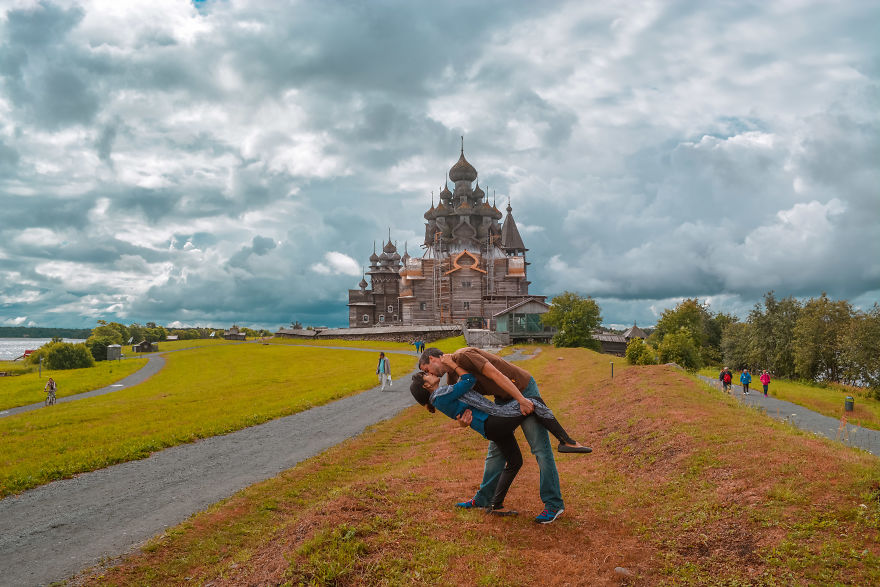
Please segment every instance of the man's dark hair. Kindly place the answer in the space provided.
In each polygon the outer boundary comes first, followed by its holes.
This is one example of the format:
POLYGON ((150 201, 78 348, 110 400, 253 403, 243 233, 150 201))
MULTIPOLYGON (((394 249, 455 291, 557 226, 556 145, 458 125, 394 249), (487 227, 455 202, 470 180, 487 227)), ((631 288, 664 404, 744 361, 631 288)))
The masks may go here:
POLYGON ((414 398, 420 405, 425 406, 431 413, 435 413, 435 408, 430 402, 430 393, 424 386, 424 373, 420 371, 413 375, 410 387, 410 391, 414 398))
POLYGON ((419 361, 419 366, 429 363, 431 357, 435 357, 439 358, 444 354, 441 350, 435 347, 430 347, 425 350, 421 355, 419 361))

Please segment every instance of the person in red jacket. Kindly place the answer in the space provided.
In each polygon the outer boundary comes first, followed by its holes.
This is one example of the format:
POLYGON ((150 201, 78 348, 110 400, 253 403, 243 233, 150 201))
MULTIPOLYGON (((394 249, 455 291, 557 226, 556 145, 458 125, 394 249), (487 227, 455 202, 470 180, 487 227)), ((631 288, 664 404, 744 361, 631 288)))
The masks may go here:
POLYGON ((768 388, 770 381, 770 377, 767 370, 763 370, 761 375, 759 379, 763 386, 763 392, 765 397, 769 396, 768 395, 768 388))

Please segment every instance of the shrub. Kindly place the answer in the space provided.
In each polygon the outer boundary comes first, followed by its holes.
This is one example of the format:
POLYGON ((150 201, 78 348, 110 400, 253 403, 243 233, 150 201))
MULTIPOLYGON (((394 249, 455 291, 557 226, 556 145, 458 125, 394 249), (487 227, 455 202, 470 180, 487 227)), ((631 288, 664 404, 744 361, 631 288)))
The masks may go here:
POLYGON ((39 358, 43 356, 43 364, 47 369, 58 370, 84 368, 94 366, 94 359, 88 347, 83 342, 78 344, 59 342, 45 344, 28 358, 28 362, 32 364, 39 364, 39 358))
POLYGON ((107 359, 107 345, 116 344, 113 339, 114 338, 103 336, 91 336, 85 343, 94 359, 97 361, 103 361, 107 359))

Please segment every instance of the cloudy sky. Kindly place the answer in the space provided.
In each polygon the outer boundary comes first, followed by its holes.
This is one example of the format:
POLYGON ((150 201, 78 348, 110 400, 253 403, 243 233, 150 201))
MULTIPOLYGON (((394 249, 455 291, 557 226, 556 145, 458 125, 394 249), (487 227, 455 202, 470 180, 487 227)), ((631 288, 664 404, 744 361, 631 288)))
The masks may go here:
POLYGON ((356 287, 375 241, 388 236, 419 255, 425 213, 465 140, 465 154, 502 208, 510 200, 530 256, 533 294, 573 291, 598 298, 606 324, 653 324, 661 310, 694 295, 742 318, 766 290, 802 298, 827 293, 866 308, 880 298, 880 6, 872 1, 586 2, 251 2, 236 0, 121 2, 117 0, 0 0, 0 324, 91 327, 97 319, 188 325, 346 325, 346 289, 356 287))

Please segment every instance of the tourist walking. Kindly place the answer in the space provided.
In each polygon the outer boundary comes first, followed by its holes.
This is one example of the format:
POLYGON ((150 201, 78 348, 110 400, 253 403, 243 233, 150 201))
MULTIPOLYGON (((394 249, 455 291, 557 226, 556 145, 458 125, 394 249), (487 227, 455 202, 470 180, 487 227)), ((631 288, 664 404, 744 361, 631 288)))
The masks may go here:
MULTIPOLYGON (((523 415, 531 414, 534 408, 530 398, 541 399, 537 384, 529 372, 497 356, 475 348, 468 347, 459 350, 452 354, 454 362, 476 378, 475 391, 483 395, 493 395, 497 403, 504 404, 515 398, 519 404, 523 415)), ((564 508, 558 472, 547 430, 534 418, 526 418, 521 427, 539 467, 540 473, 540 496, 545 508, 534 520, 540 523, 551 523, 563 513, 564 508)), ((506 465, 506 457, 495 442, 490 442, 484 467, 484 475, 479 489, 473 498, 455 505, 464 508, 486 508, 491 504, 501 475, 506 465)), ((459 380, 457 373, 442 362, 443 352, 436 348, 430 347, 423 352, 419 362, 420 370, 439 377, 446 374, 448 383, 453 384, 459 380)), ((457 417, 462 426, 471 426, 473 416, 469 409, 457 417)))
POLYGON ((744 395, 749 395, 749 385, 751 381, 751 376, 748 369, 744 369, 740 377, 740 381, 742 385, 744 395))
POLYGON ((728 367, 724 367, 720 373, 719 378, 722 383, 722 387, 723 391, 729 394, 731 392, 732 378, 732 373, 728 367))
POLYGON ((381 385, 380 391, 385 391, 386 385, 390 385, 392 383, 390 373, 390 367, 388 359, 385 356, 384 352, 380 352, 379 359, 376 371, 381 385))
POLYGON ((770 381, 770 376, 765 368, 762 373, 759 379, 762 384, 764 396, 767 397, 768 395, 768 388, 770 381))
MULTIPOLYGON (((452 419, 457 419, 466 409, 471 411, 471 428, 496 444, 504 456, 505 464, 487 509, 491 513, 502 515, 517 513, 503 508, 504 499, 522 464, 522 454, 513 432, 529 417, 522 414, 518 399, 513 399, 500 406, 472 390, 477 380, 454 362, 451 355, 443 355, 440 361, 460 378, 454 385, 439 386, 440 377, 428 372, 417 372, 413 377, 410 391, 417 402, 431 410, 438 409, 452 419)), ((566 453, 590 453, 591 449, 581 444, 570 437, 547 406, 538 398, 532 398, 533 414, 539 423, 559 440, 558 451, 566 453)))
POLYGON ((55 405, 56 401, 56 392, 57 388, 56 383, 52 377, 49 377, 46 385, 43 390, 48 394, 45 400, 45 406, 55 405))

